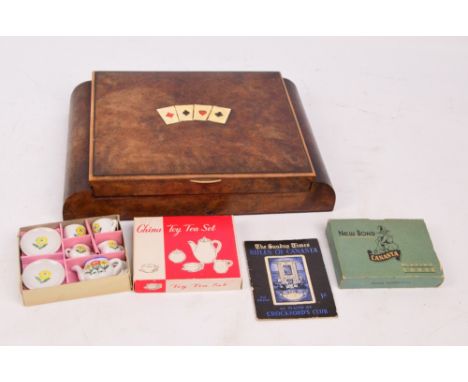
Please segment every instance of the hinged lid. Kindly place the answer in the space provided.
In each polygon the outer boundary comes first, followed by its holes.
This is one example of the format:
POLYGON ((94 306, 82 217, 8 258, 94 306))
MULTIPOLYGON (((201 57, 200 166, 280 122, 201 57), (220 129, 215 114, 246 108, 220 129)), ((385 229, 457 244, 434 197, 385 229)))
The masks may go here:
POLYGON ((271 72, 97 72, 93 76, 91 104, 89 180, 95 195, 100 196, 258 192, 279 192, 306 191, 315 177, 315 172, 292 104, 280 73, 271 72), (214 105, 232 109, 226 124, 195 120, 166 124, 156 110, 168 106, 193 104, 214 105))

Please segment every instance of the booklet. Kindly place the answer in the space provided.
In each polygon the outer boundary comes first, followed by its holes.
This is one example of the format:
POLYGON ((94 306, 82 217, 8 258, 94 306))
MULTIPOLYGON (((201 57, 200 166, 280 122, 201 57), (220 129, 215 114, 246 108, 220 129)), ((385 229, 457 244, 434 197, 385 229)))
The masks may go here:
POLYGON ((302 239, 300 240, 268 241, 248 241, 244 243, 247 257, 251 284, 253 288, 254 300, 258 319, 281 319, 337 316, 335 304, 318 242, 316 239, 302 239))

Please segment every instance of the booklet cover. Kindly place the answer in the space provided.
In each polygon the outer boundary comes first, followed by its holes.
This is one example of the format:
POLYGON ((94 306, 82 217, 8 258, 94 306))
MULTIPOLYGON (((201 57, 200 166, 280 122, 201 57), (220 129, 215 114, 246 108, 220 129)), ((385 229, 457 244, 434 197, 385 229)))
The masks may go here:
POLYGON ((269 241, 245 241, 245 247, 257 315, 258 319, 277 319, 337 316, 335 304, 318 242, 316 239, 303 239, 299 240, 269 241))

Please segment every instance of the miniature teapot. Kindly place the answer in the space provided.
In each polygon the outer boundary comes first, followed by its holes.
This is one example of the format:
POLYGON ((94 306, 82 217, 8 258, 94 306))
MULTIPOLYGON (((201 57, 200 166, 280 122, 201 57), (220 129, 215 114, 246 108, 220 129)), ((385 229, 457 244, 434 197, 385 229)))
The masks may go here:
POLYGON ((125 262, 119 259, 115 258, 110 260, 105 257, 99 257, 87 261, 82 268, 78 265, 73 266, 72 270, 76 272, 78 277, 80 281, 90 280, 105 277, 114 276, 120 273, 126 264, 125 262))
POLYGON ((222 243, 218 240, 211 240, 205 237, 199 239, 196 245, 193 241, 188 241, 194 255, 197 260, 202 263, 212 263, 216 258, 222 247, 222 243))

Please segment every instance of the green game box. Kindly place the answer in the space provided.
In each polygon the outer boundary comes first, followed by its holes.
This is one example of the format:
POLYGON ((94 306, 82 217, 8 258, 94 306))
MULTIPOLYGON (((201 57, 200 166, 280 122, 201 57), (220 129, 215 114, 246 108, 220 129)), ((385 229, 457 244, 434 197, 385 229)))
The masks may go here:
POLYGON ((423 287, 435 287, 440 285, 444 279, 443 271, 432 244, 425 222, 421 220, 396 220, 391 219, 381 220, 359 219, 351 219, 347 220, 329 220, 327 227, 327 234, 339 288, 400 288, 423 287))

